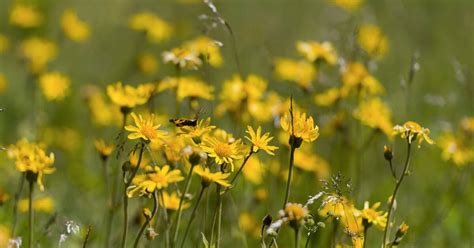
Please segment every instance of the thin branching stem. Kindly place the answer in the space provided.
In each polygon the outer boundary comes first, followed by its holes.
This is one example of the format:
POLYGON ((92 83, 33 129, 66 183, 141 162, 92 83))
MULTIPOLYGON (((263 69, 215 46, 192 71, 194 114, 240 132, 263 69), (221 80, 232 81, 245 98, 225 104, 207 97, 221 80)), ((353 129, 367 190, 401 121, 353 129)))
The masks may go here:
POLYGON ((135 248, 138 247, 139 242, 142 236, 144 231, 154 217, 158 211, 159 206, 158 201, 158 197, 157 195, 158 193, 156 189, 153 194, 154 205, 153 210, 151 216, 147 217, 145 222, 140 229, 140 230, 136 238, 135 237, 134 246, 135 248))

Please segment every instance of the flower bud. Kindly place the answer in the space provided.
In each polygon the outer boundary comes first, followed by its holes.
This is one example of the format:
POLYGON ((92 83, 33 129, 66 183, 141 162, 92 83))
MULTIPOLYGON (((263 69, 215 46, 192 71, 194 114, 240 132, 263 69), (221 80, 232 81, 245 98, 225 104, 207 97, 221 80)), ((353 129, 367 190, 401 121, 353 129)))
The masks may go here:
POLYGON ((392 148, 386 145, 384 145, 384 157, 387 161, 391 161, 393 157, 393 152, 392 148))
POLYGON ((269 226, 272 222, 272 216, 269 214, 268 214, 263 218, 262 222, 264 226, 269 226))

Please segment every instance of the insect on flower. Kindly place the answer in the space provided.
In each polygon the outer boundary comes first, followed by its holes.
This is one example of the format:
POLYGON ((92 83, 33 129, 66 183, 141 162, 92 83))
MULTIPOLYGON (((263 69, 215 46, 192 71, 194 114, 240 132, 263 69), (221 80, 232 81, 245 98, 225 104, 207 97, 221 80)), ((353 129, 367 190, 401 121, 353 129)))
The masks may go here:
POLYGON ((195 114, 194 118, 189 119, 181 118, 170 119, 169 121, 175 125, 177 127, 181 127, 188 126, 193 127, 197 126, 201 110, 200 110, 195 114))

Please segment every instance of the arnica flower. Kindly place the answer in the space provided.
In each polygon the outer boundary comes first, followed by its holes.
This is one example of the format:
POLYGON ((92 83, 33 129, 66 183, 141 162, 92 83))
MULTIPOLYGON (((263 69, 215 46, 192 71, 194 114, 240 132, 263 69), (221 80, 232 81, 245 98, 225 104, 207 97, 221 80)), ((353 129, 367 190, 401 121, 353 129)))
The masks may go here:
POLYGON ((420 147, 422 143, 425 139, 428 144, 434 144, 434 141, 428 136, 430 132, 431 131, 427 128, 421 127, 418 123, 411 121, 407 121, 403 126, 397 125, 393 128, 394 132, 394 136, 395 135, 401 134, 401 138, 406 139, 407 139, 410 144, 411 144, 414 139, 418 139, 418 147, 420 147))
MULTIPOLYGON (((33 203, 33 209, 37 212, 41 212, 50 214, 54 212, 54 202, 52 198, 50 197, 39 197, 41 198, 34 199, 32 205, 33 203)), ((29 208, 28 204, 29 200, 27 199, 21 199, 18 203, 18 210, 23 213, 28 212, 29 208)))
POLYGON ((461 125, 461 130, 467 133, 474 134, 474 117, 466 117, 462 119, 461 122, 460 127, 461 125))
POLYGON ((90 26, 81 20, 80 20, 77 14, 74 10, 69 9, 69 10, 64 11, 64 12, 61 18, 61 27, 66 37, 75 42, 83 42, 87 40, 89 38, 90 34, 90 26))
POLYGON ((201 80, 191 77, 187 77, 177 80, 179 81, 177 89, 176 96, 178 102, 182 102, 184 99, 188 98, 192 101, 199 99, 208 100, 214 100, 213 90, 214 92, 214 87, 205 83, 201 80))
POLYGON ((285 222, 289 223, 291 227, 297 227, 302 224, 304 220, 309 214, 309 212, 307 208, 301 204, 295 203, 287 203, 284 209, 280 213, 280 218, 282 218, 285 222))
POLYGON ((91 115, 92 122, 97 125, 102 126, 120 126, 122 122, 123 116, 120 111, 120 107, 107 101, 105 95, 95 86, 86 86, 86 97, 87 105, 91 115))
POLYGON ((138 57, 137 62, 138 69, 144 74, 147 75, 154 75, 158 70, 158 61, 156 58, 152 53, 146 52, 147 53, 143 53, 138 57))
POLYGON ((29 38, 21 43, 21 55, 29 61, 29 67, 31 72, 36 74, 42 72, 45 68, 47 64, 55 58, 57 54, 57 50, 56 45, 52 42, 48 40, 41 38, 35 37, 31 37, 33 38, 29 38))
MULTIPOLYGON (((161 197, 159 202, 162 207, 163 205, 163 201, 164 199, 164 206, 169 210, 173 210, 175 211, 179 209, 180 199, 180 198, 176 192, 172 192, 171 194, 167 193, 169 192, 163 191, 163 199, 162 201, 161 197)), ((186 209, 189 208, 190 204, 191 203, 185 202, 184 201, 181 207, 182 209, 186 209)))
POLYGON ((378 202, 372 205, 372 207, 369 207, 369 202, 365 201, 364 205, 364 209, 360 212, 361 214, 362 219, 368 223, 368 225, 372 225, 372 224, 383 230, 386 226, 387 218, 388 213, 386 212, 381 211, 377 211, 377 207, 378 209, 382 203, 378 202))
POLYGON ((148 12, 144 12, 133 15, 130 19, 129 22, 129 27, 134 30, 144 32, 146 35, 149 42, 156 43, 160 43, 169 39, 173 32, 171 25, 159 17, 152 13, 148 12))
POLYGON ((319 106, 327 107, 332 106, 344 97, 340 89, 336 87, 332 87, 321 93, 315 95, 314 99, 315 103, 319 106))
MULTIPOLYGON (((197 122, 196 126, 184 126, 180 127, 177 134, 180 135, 191 138, 196 141, 196 138, 200 138, 204 135, 208 133, 212 130, 216 128, 216 126, 211 125, 211 118, 209 117, 206 119, 201 119, 197 122)), ((196 142, 199 143, 201 142, 196 142)))
POLYGON ((41 75, 39 79, 39 84, 43 94, 48 101, 59 101, 64 99, 69 93, 71 83, 69 78, 65 75, 61 73, 57 72, 46 73, 41 75))
POLYGON ((204 61, 208 62, 211 66, 216 67, 220 67, 223 63, 222 54, 221 56, 220 47, 223 45, 218 41, 217 41, 205 36, 200 36, 196 38, 183 44, 184 48, 189 50, 196 54, 198 54, 204 61))
POLYGON ((167 133, 166 131, 159 130, 161 124, 155 124, 155 118, 154 114, 152 114, 146 118, 139 114, 131 113, 131 115, 135 123, 135 126, 131 125, 127 125, 124 129, 132 133, 128 134, 128 138, 132 140, 135 139, 141 139, 146 142, 156 142, 166 137, 167 133))
POLYGON ((357 62, 353 62, 348 64, 344 70, 342 76, 343 87, 341 90, 345 91, 346 94, 351 91, 358 90, 360 89, 363 95, 368 95, 373 96, 382 94, 386 91, 379 81, 370 74, 367 69, 363 64, 357 62))
POLYGON ((22 139, 15 144, 10 146, 8 150, 8 154, 9 158, 15 160, 16 169, 21 172, 27 172, 31 173, 36 176, 36 181, 41 191, 45 190, 44 189, 43 179, 45 174, 51 174, 56 170, 51 166, 54 162, 55 158, 53 152, 48 156, 44 150, 37 144, 28 142, 26 139, 22 139))
POLYGON ((42 24, 43 19, 42 15, 35 6, 22 3, 15 3, 10 12, 9 21, 10 24, 18 27, 25 28, 30 28, 37 27, 42 24))
POLYGON ((337 6, 349 12, 352 12, 360 8, 360 7, 363 3, 363 0, 331 0, 332 3, 337 6))
POLYGON ((388 106, 379 99, 381 98, 372 98, 361 102, 358 107, 353 113, 354 118, 360 120, 363 124, 375 129, 381 131, 385 134, 391 139, 393 132, 393 125, 391 119, 391 112, 388 106))
POLYGON ((245 178, 245 179, 253 184, 258 185, 262 183, 264 178, 266 174, 266 167, 261 160, 260 160, 255 156, 251 156, 248 160, 243 169, 243 174, 245 178))
POLYGON ((468 141, 469 139, 459 135, 457 136, 450 132, 446 132, 442 134, 437 143, 442 150, 441 154, 443 159, 447 161, 451 161, 458 166, 462 166, 474 161, 474 145, 472 144, 470 145, 468 141))
POLYGON ((375 25, 367 24, 361 26, 358 32, 357 39, 359 45, 370 57, 377 58, 381 58, 387 53, 388 49, 388 39, 379 27, 375 25))
POLYGON ((104 140, 100 139, 96 140, 95 139, 94 144, 96 149, 100 155, 102 159, 105 159, 111 155, 114 149, 114 145, 108 145, 104 140))
POLYGON ((116 84, 110 85, 107 86, 107 93, 113 103, 123 108, 123 107, 128 108, 132 108, 139 105, 145 104, 149 100, 151 93, 149 90, 142 87, 140 89, 140 86, 136 88, 132 86, 128 85, 123 86, 121 82, 117 82, 116 84))
POLYGON ((238 222, 240 230, 244 231, 244 232, 252 235, 253 237, 258 238, 260 234, 260 223, 248 212, 241 212, 239 216, 238 222))
POLYGON ((145 168, 145 173, 136 176, 132 181, 132 185, 127 189, 127 193, 128 197, 137 196, 141 196, 145 195, 149 196, 151 194, 156 190, 160 190, 168 187, 169 184, 175 183, 184 180, 184 177, 181 176, 181 171, 177 169, 172 170, 169 165, 165 165, 161 167, 156 166, 152 167, 147 165, 145 168))
POLYGON ((322 42, 322 43, 314 41, 302 42, 304 41, 298 41, 296 44, 296 48, 298 52, 302 55, 310 62, 314 62, 323 61, 331 65, 335 65, 337 62, 337 55, 335 50, 333 46, 330 42, 322 42))
POLYGON ((204 168, 201 166, 196 166, 193 171, 194 173, 198 174, 201 178, 203 187, 208 187, 211 183, 215 183, 225 187, 230 187, 231 185, 227 180, 227 179, 230 175, 230 173, 216 172, 215 173, 211 172, 209 168, 204 168))
POLYGON ((233 142, 224 142, 214 137, 210 136, 206 136, 200 145, 203 151, 207 153, 209 157, 214 158, 215 162, 219 165, 224 165, 231 164, 231 169, 233 172, 234 164, 234 160, 238 160, 242 158, 242 145, 240 139, 233 142))
POLYGON ((311 82, 316 79, 316 71, 315 66, 308 62, 303 60, 295 60, 283 58, 279 58, 274 61, 275 70, 275 74, 279 79, 294 82, 300 87, 306 91, 312 90, 311 82))
POLYGON ((3 34, 0 34, 0 54, 1 54, 8 50, 10 46, 10 42, 7 36, 3 34))
POLYGON ((163 55, 163 62, 166 64, 171 64, 181 69, 192 69, 196 70, 200 65, 201 67, 202 62, 198 57, 199 55, 192 51, 187 48, 176 47, 178 48, 174 48, 170 51, 167 51, 163 52, 162 57, 163 55))
POLYGON ((251 142, 252 144, 252 151, 255 153, 259 151, 260 150, 264 150, 267 154, 272 155, 274 155, 273 151, 279 148, 277 147, 268 145, 268 144, 273 138, 274 137, 270 137, 270 133, 264 133, 262 137, 262 130, 260 126, 256 129, 258 130, 256 132, 251 126, 247 126, 247 128, 246 132, 250 137, 245 136, 245 138, 251 142))
POLYGON ((280 121, 282 129, 293 137, 299 139, 301 139, 306 142, 312 142, 316 140, 319 136, 319 127, 314 124, 314 119, 310 116, 306 117, 306 113, 301 113, 297 111, 293 113, 293 119, 289 112, 285 113, 285 115, 281 117, 280 121))

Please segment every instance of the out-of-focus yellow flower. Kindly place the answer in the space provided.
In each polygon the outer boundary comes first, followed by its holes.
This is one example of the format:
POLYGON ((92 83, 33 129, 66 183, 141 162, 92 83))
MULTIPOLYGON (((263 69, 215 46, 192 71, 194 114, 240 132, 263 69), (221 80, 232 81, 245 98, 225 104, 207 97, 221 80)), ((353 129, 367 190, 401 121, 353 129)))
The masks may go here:
POLYGON ((352 12, 360 8, 360 7, 363 3, 363 0, 331 0, 332 3, 337 6, 349 12, 352 12))
POLYGON ((8 150, 8 154, 9 158, 15 160, 16 169, 21 172, 28 172, 33 173, 36 177, 36 181, 41 191, 45 190, 44 189, 43 179, 45 174, 51 174, 56 170, 51 166, 54 162, 55 158, 53 152, 48 156, 40 145, 33 143, 28 142, 26 139, 22 139, 14 145, 10 145, 8 150))
POLYGON ((462 130, 468 133, 474 134, 474 117, 466 117, 461 120, 461 124, 460 125, 462 130))
POLYGON ((184 77, 186 78, 179 79, 179 81, 176 95, 177 101, 182 102, 186 98, 190 98, 192 101, 197 99, 212 100, 214 99, 213 90, 214 92, 214 87, 196 78, 190 77, 184 77))
POLYGON ((263 202, 267 200, 268 198, 268 190, 267 190, 264 188, 257 188, 259 189, 255 190, 254 196, 255 200, 259 202, 263 202))
POLYGON ((283 58, 279 58, 274 61, 275 71, 276 76, 282 80, 292 81, 302 88, 307 91, 311 90, 312 88, 311 82, 316 79, 316 69, 314 65, 306 61, 302 60, 295 60, 283 58))
POLYGON ((3 94, 6 90, 8 86, 7 80, 5 76, 3 75, 5 74, 0 73, 0 94, 3 94))
POLYGON ((7 36, 3 34, 0 34, 0 54, 1 54, 8 50, 10 46, 10 42, 7 36))
POLYGON ((442 155, 441 153, 443 159, 452 161, 456 166, 462 166, 474 161, 474 144, 469 145, 468 139, 460 135, 456 136, 450 132, 446 132, 442 134, 437 143, 442 150, 442 155))
POLYGON ((22 42, 21 47, 21 52, 23 56, 29 61, 29 66, 32 73, 38 73, 42 72, 45 68, 47 64, 55 58, 57 54, 57 50, 56 45, 52 42, 48 40, 41 38, 35 37, 31 37, 33 38, 29 38, 22 42))
POLYGON ((365 25, 361 26, 358 32, 357 40, 359 45, 370 57, 377 58, 381 58, 387 53, 388 49, 388 40, 386 36, 378 26, 370 24, 365 25))
POLYGON ((17 26, 23 28, 31 28, 38 27, 43 21, 43 17, 41 13, 37 10, 36 6, 28 4, 22 3, 15 3, 10 11, 9 22, 12 25, 17 26))
POLYGON ((45 73, 40 76, 39 80, 39 84, 43 94, 48 101, 61 101, 69 94, 70 88, 71 83, 69 78, 65 75, 61 73, 57 72, 48 72, 50 73, 45 73))
MULTIPOLYGON (((175 211, 179 209, 180 198, 176 192, 172 192, 171 194, 167 193, 169 192, 163 191, 163 199, 162 201, 161 197, 159 202, 162 207, 163 205, 163 201, 165 207, 170 210, 175 210, 175 211)), ((189 202, 185 202, 183 201, 181 208, 184 209, 185 209, 189 208, 190 204, 189 202)))
POLYGON ((386 212, 381 211, 377 211, 377 207, 378 209, 382 203, 378 202, 372 205, 372 207, 369 207, 369 202, 365 201, 364 205, 364 209, 360 212, 362 218, 367 221, 370 225, 372 224, 383 230, 386 226, 387 218, 388 213, 386 212))
POLYGON ((262 183, 265 173, 265 167, 262 161, 257 158, 258 157, 252 156, 248 159, 248 160, 243 169, 243 174, 246 180, 247 180, 252 183, 257 185, 262 183))
POLYGON ((227 180, 227 179, 230 175, 230 173, 215 172, 215 173, 211 172, 208 167, 204 168, 201 166, 196 166, 193 172, 197 174, 201 177, 203 187, 207 187, 213 182, 222 186, 227 187, 231 186, 231 185, 227 180))
POLYGON ((3 204, 9 200, 10 199, 10 195, 8 195, 1 187, 0 190, 0 207, 4 205, 3 204))
POLYGON ((148 142, 156 142, 163 138, 167 136, 167 132, 158 129, 162 126, 159 124, 155 124, 155 117, 153 113, 145 119, 141 114, 138 115, 133 112, 131 114, 136 126, 131 125, 127 125, 124 129, 132 133, 128 134, 128 138, 132 140, 135 139, 141 139, 148 142))
POLYGON ((230 164, 233 172, 234 160, 242 159, 242 145, 240 139, 233 142, 224 142, 214 137, 210 136, 206 136, 200 145, 203 151, 207 153, 209 157, 214 158, 215 162, 219 165, 230 164))
POLYGON ((360 91, 363 95, 367 95, 373 96, 383 94, 385 90, 378 80, 371 75, 370 74, 367 69, 363 64, 356 62, 348 64, 343 72, 342 77, 343 87, 341 90, 346 94, 351 91, 360 91))
POLYGON ((322 42, 322 43, 314 41, 309 41, 305 42, 301 41, 296 42, 296 48, 299 53, 305 57, 308 61, 313 62, 323 61, 331 65, 335 65, 337 62, 337 54, 333 46, 330 42, 322 42))
POLYGON ((293 113, 293 119, 290 114, 291 113, 287 113, 281 117, 280 123, 283 130, 296 138, 299 138, 306 142, 312 142, 316 140, 319 136, 319 127, 316 125, 314 125, 314 119, 310 116, 306 117, 306 113, 302 113, 298 111, 293 113))
POLYGON ((62 149, 66 151, 72 152, 76 150, 80 144, 81 140, 81 136, 76 129, 65 127, 49 127, 42 129, 40 133, 41 133, 40 137, 42 142, 48 146, 54 146, 62 149), (67 140, 67 142, 63 141, 67 140))
POLYGON ((410 144, 411 144, 414 139, 418 139, 418 147, 420 147, 422 143, 425 139, 428 144, 434 144, 434 141, 428 136, 430 132, 431 131, 427 128, 421 127, 421 125, 417 123, 412 121, 407 121, 403 126, 397 125, 393 128, 394 132, 394 136, 395 135, 401 134, 401 138, 403 139, 407 139, 410 144))
POLYGON ((182 69, 198 69, 198 67, 202 65, 202 60, 198 58, 199 54, 196 53, 188 48, 178 47, 177 48, 173 48, 171 51, 167 51, 163 52, 163 60, 165 64, 172 64, 182 69))
POLYGON ((96 149, 99 153, 102 158, 104 159, 110 156, 112 153, 114 149, 114 145, 110 144, 112 145, 106 144, 106 142, 102 139, 98 139, 94 141, 94 144, 96 149))
POLYGON ((132 86, 128 85, 123 86, 121 82, 117 82, 116 84, 110 85, 107 86, 107 93, 113 103, 121 107, 132 108, 138 105, 141 105, 146 103, 150 97, 152 93, 147 87, 139 86, 136 88, 132 86))
POLYGON ((239 228, 243 231, 248 234, 250 234, 255 237, 259 237, 260 233, 260 228, 261 224, 248 212, 241 212, 239 216, 239 228))
POLYGON ((103 93, 95 86, 86 86, 86 98, 88 107, 91 114, 93 123, 102 126, 106 126, 113 125, 117 126, 121 125, 123 117, 120 111, 120 107, 114 104, 107 102, 103 93))
POLYGON ((252 144, 252 151, 256 153, 256 151, 257 153, 260 149, 265 151, 266 153, 270 155, 274 155, 274 150, 279 149, 277 148, 279 147, 267 145, 273 138, 274 137, 270 137, 270 133, 264 133, 262 137, 262 130, 260 126, 256 129, 258 130, 256 132, 251 126, 247 126, 247 128, 246 132, 250 137, 245 136, 245 138, 251 142, 252 144))
POLYGON ((128 197, 137 196, 150 195, 156 190, 160 190, 168 187, 169 184, 182 181, 185 178, 181 176, 181 171, 177 169, 172 170, 169 165, 165 165, 161 167, 156 166, 152 167, 147 165, 145 168, 145 174, 137 175, 132 181, 132 185, 127 189, 127 193, 128 197))
POLYGON ((8 247, 10 239, 11 239, 11 231, 8 227, 4 225, 0 225, 0 247, 8 247))
MULTIPOLYGON (((50 214, 54 212, 54 202, 52 198, 50 197, 39 197, 41 198, 34 199, 32 204, 35 211, 36 212, 41 212, 50 214)), ((27 199, 21 199, 18 203, 18 210, 21 212, 28 212, 29 208, 29 200, 27 199)))
POLYGON ((196 38, 183 44, 183 47, 188 50, 195 54, 202 57, 204 61, 207 61, 211 66, 216 67, 220 67, 223 62, 222 56, 220 51, 221 43, 208 37, 204 36, 200 36, 196 38))
POLYGON ((393 124, 391 120, 391 112, 388 106, 381 101, 380 98, 372 98, 366 101, 362 101, 359 106, 353 113, 354 118, 360 120, 363 124, 368 126, 371 128, 377 129, 381 131, 389 137, 391 138, 393 134, 393 124))
POLYGON ((147 75, 151 75, 155 74, 158 70, 158 61, 154 55, 152 53, 146 52, 147 53, 142 53, 138 58, 137 62, 138 68, 142 73, 147 75))
POLYGON ((327 203, 323 207, 319 212, 320 216, 326 217, 329 214, 339 219, 340 223, 345 227, 346 231, 352 239, 354 245, 358 245, 360 242, 360 234, 361 236, 363 231, 362 220, 361 215, 359 210, 355 208, 353 204, 349 202, 346 198, 339 196, 332 195, 323 200, 327 203))
POLYGON ((318 177, 318 178, 323 179, 328 177, 330 172, 330 167, 328 162, 324 159, 318 155, 311 151, 311 146, 302 146, 304 148, 295 150, 294 159, 294 165, 298 168, 307 171, 315 173, 318 177))
POLYGON ((90 34, 90 26, 81 20, 80 20, 77 14, 74 10, 70 9, 69 9, 65 11, 64 12, 61 18, 61 27, 66 37, 75 42, 83 42, 87 40, 89 38, 90 34))
POLYGON ((169 39, 173 32, 171 25, 159 17, 152 13, 148 12, 143 12, 136 14, 130 18, 129 23, 129 27, 134 30, 139 31, 143 31, 146 35, 149 42, 156 43, 160 43, 169 39))
POLYGON ((186 139, 182 136, 171 136, 162 141, 164 142, 164 146, 162 149, 164 153, 166 160, 170 162, 171 163, 175 162, 179 162, 180 160, 184 159, 183 154, 183 149, 187 146, 186 139))
POLYGON ((343 98, 343 96, 340 89, 336 87, 332 87, 321 93, 315 95, 314 100, 317 105, 321 106, 328 107, 333 105, 342 98, 343 98))
MULTIPOLYGON (((129 159, 130 165, 134 168, 136 168, 138 164, 139 158, 139 153, 136 152, 129 155, 129 159)), ((146 154, 143 154, 140 163, 140 168, 143 169, 147 166, 146 165, 150 164, 150 160, 146 154)))

